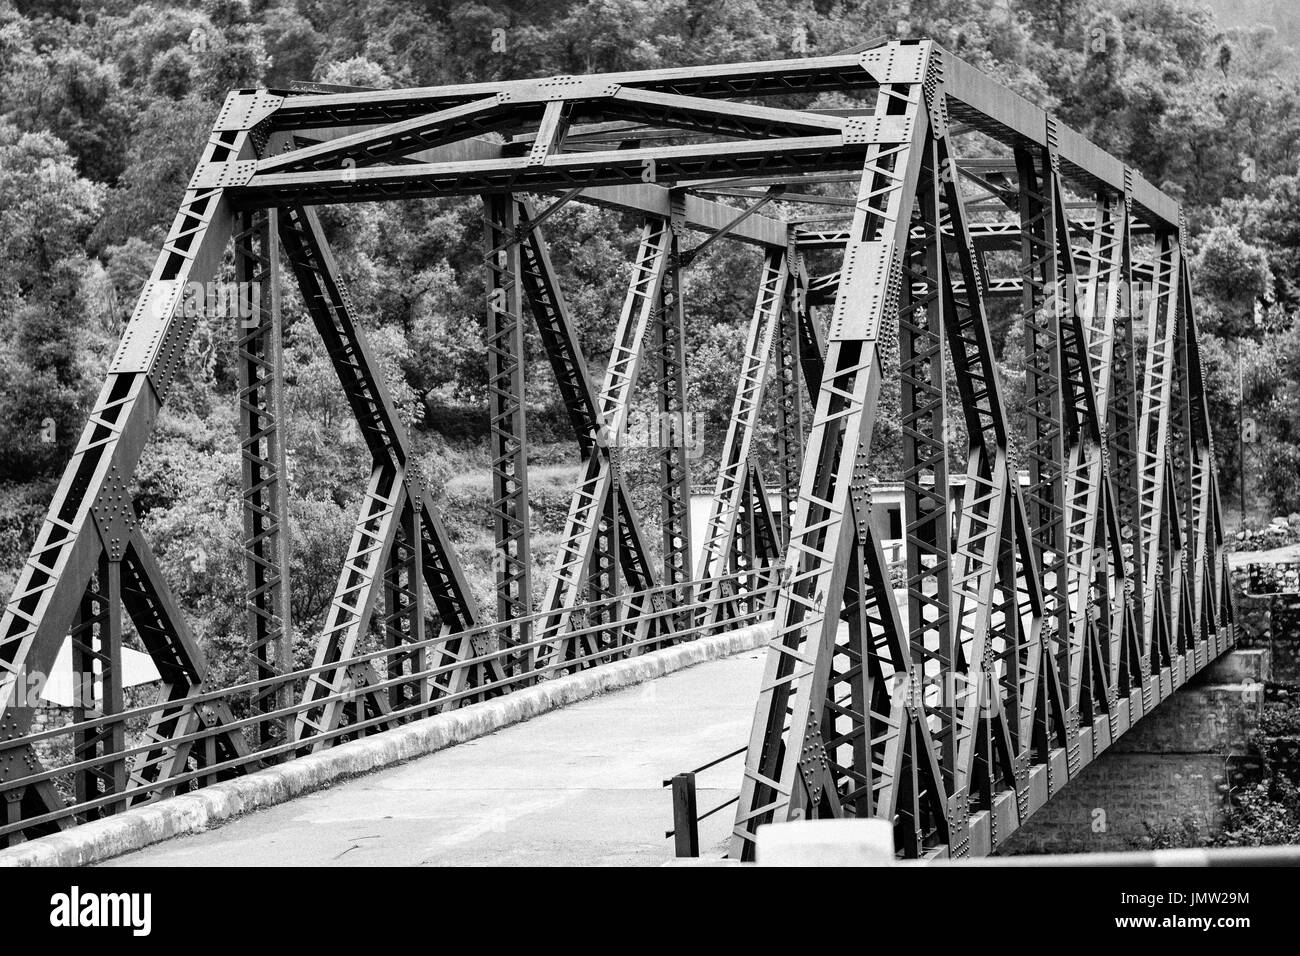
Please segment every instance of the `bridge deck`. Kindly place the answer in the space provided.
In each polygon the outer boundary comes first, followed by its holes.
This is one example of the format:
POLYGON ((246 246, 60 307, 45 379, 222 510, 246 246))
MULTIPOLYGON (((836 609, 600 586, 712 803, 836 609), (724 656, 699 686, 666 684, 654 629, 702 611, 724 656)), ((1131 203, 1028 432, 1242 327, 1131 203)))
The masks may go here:
MULTIPOLYGON (((641 685, 574 704, 488 736, 248 816, 206 833, 177 839, 109 861, 108 866, 339 865, 506 865, 659 864, 672 858, 670 795, 660 784, 672 774, 698 767, 746 741, 763 666, 763 649, 701 664, 641 685)), ((699 812, 734 797, 740 776, 738 756, 699 775, 699 812)), ((701 823, 700 840, 703 853, 721 857, 735 810, 729 808, 701 823)))

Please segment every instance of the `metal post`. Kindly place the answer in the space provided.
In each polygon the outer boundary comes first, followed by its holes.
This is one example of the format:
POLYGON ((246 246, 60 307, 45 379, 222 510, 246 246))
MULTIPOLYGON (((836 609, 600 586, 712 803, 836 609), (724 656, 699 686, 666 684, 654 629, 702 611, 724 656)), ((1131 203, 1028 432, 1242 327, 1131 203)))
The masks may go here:
POLYGON ((802 279, 802 262, 796 256, 790 257, 794 265, 791 270, 791 284, 780 317, 780 326, 775 341, 775 356, 777 389, 777 414, 776 447, 777 473, 781 498, 780 545, 781 550, 788 544, 795 502, 797 497, 803 447, 804 401, 800 376, 798 327, 798 313, 805 307, 801 301, 804 294, 802 279))
MULTIPOLYGON (((123 709, 123 693, 121 667, 122 652, 122 563, 120 558, 101 561, 101 568, 107 580, 105 589, 107 618, 99 632, 99 648, 101 689, 99 697, 99 716, 117 718, 123 709)), ((126 747, 125 728, 122 719, 115 719, 99 731, 104 737, 104 750, 109 759, 104 778, 105 789, 111 794, 124 794, 127 782, 127 764, 125 756, 120 756, 126 747)), ((105 812, 114 813, 126 808, 126 801, 105 805, 105 812)))
MULTIPOLYGON (((272 678, 293 668, 290 614, 288 508, 285 444, 282 428, 284 378, 279 280, 278 211, 242 212, 234 244, 239 314, 228 318, 238 322, 239 430, 242 463, 247 625, 257 681, 272 678)), ((253 705, 260 714, 287 707, 292 689, 286 684, 259 689, 253 705)), ((260 740, 287 739, 289 731, 285 720, 260 725, 260 740)))
POLYGON ((699 844, 695 776, 692 771, 675 775, 672 779, 672 788, 675 855, 679 858, 699 858, 699 844))
MULTIPOLYGON (((948 488, 947 432, 947 358, 943 338, 944 305, 940 290, 942 278, 939 198, 935 186, 935 146, 930 142, 925 146, 924 171, 917 188, 916 207, 920 211, 915 223, 922 235, 909 239, 903 262, 906 278, 902 285, 898 319, 900 362, 904 503, 902 510, 908 594, 908 625, 913 663, 929 695, 952 663, 950 560, 952 526, 948 488)), ((936 737, 941 746, 943 772, 950 773, 954 758, 951 694, 940 687, 934 699, 921 701, 927 716, 937 717, 936 737)))
MULTIPOLYGON (((531 614, 531 554, 528 510, 527 457, 528 447, 524 408, 525 362, 522 315, 521 252, 517 231, 519 225, 517 204, 510 194, 489 196, 485 239, 489 274, 487 324, 488 379, 492 452, 492 489, 491 508, 496 540, 494 567, 497 586, 497 617, 500 622, 517 620, 531 614)), ((529 643, 530 626, 522 621, 514 626, 513 640, 520 644, 529 643)), ((532 651, 525 651, 518 667, 524 672, 531 670, 532 651)))
MULTIPOLYGON (((671 606, 678 607, 690 603, 692 590, 690 586, 692 553, 689 520, 690 492, 690 468, 686 444, 687 432, 685 325, 682 285, 683 272, 679 239, 684 230, 680 214, 672 219, 669 261, 660 288, 660 299, 656 317, 653 343, 658 359, 653 370, 658 385, 656 399, 659 420, 652 439, 659 447, 664 592, 671 606)), ((685 629, 687 615, 674 615, 675 627, 685 629)))
MULTIPOLYGON (((74 722, 79 723, 92 719, 96 715, 93 696, 94 686, 94 655, 98 639, 97 632, 103 627, 105 613, 103 599, 92 584, 83 597, 70 636, 73 683, 72 713, 74 722)), ((74 796, 78 803, 89 801, 99 795, 93 766, 76 772, 74 780, 74 796)), ((94 731, 82 730, 74 733, 73 758, 78 762, 95 758, 97 751, 97 738, 94 731)), ((98 815, 98 810, 87 813, 87 819, 98 815)))

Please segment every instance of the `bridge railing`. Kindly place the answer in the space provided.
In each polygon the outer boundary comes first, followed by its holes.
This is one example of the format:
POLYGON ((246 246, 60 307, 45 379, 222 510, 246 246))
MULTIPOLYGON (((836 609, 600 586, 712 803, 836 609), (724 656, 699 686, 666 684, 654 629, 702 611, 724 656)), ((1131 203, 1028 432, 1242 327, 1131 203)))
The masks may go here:
POLYGON ((710 634, 761 622, 771 616, 776 584, 743 585, 730 593, 700 584, 737 582, 734 576, 694 582, 689 593, 714 596, 679 604, 655 600, 671 587, 626 593, 579 606, 590 622, 524 643, 501 641, 499 646, 465 655, 448 652, 449 643, 476 649, 521 622, 541 625, 546 613, 381 648, 267 678, 79 720, 0 741, 0 763, 17 762, 33 747, 45 769, 0 780, 0 794, 11 813, 0 824, 0 847, 15 841, 20 834, 38 835, 193 790, 393 726, 494 697, 572 672, 627 658, 710 634), (15 810, 27 788, 51 784, 64 804, 49 812, 20 819, 15 810), (318 728, 306 718, 329 704, 345 707, 345 722, 318 728), (542 664, 536 651, 562 638, 575 648, 566 656, 553 656, 542 664), (480 678, 458 688, 438 683, 454 673, 478 673, 480 678), (730 616, 721 625, 710 612, 725 602, 730 616), (259 700, 281 702, 271 709, 257 709, 259 700), (353 675, 368 671, 372 677, 358 681, 353 675), (326 682, 329 692, 308 692, 326 682), (423 657, 430 666, 411 667, 423 657), (158 771, 164 762, 172 763, 165 774, 158 771))
POLYGON ((699 857, 699 824, 704 820, 736 804, 739 799, 739 794, 701 813, 698 811, 697 800, 696 778, 698 774, 744 754, 748 747, 742 746, 691 770, 676 774, 672 778, 663 781, 663 787, 671 789, 673 809, 673 829, 665 832, 665 839, 674 839, 675 856, 681 858, 699 857))

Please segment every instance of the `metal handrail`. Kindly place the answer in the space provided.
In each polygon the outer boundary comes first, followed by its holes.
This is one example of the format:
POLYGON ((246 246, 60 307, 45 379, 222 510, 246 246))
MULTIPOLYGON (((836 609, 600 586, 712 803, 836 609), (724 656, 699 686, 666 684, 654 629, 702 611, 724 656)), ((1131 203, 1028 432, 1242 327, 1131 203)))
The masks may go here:
MULTIPOLYGON (((365 685, 310 698, 300 694, 293 703, 160 740, 145 740, 117 750, 0 782, 1 793, 128 761, 142 754, 202 742, 266 725, 283 728, 290 737, 274 737, 245 754, 80 802, 74 801, 51 812, 0 825, 0 837, 108 808, 140 806, 167 797, 179 789, 201 787, 232 771, 247 770, 285 757, 289 759, 338 740, 426 716, 496 692, 509 693, 519 685, 549 679, 556 670, 599 665, 617 657, 697 638, 703 634, 758 622, 773 613, 771 598, 779 586, 770 582, 686 604, 653 609, 652 598, 670 591, 692 593, 703 584, 737 580, 741 575, 728 575, 609 597, 575 608, 589 613, 614 606, 637 607, 638 614, 571 629, 407 673, 401 673, 365 685), (629 641, 489 681, 461 691, 392 708, 383 713, 291 740, 296 716, 334 702, 352 702, 401 686, 417 685, 460 668, 510 660, 526 650, 591 635, 622 631, 639 623, 659 621, 689 615, 690 627, 629 641), (724 622, 704 623, 705 612, 721 603, 754 602, 724 622)), ((380 660, 409 661, 418 651, 442 647, 449 641, 496 633, 506 627, 556 617, 557 611, 539 611, 524 618, 492 623, 411 642, 175 700, 157 702, 0 742, 0 752, 55 739, 105 735, 108 728, 160 714, 175 716, 205 705, 236 702, 245 695, 296 686, 314 675, 380 660)))
MULTIPOLYGON (((99 718, 92 718, 62 727, 33 733, 0 742, 0 752, 80 730, 90 730, 121 721, 175 708, 222 701, 242 693, 279 687, 291 681, 388 657, 411 655, 421 650, 439 648, 454 639, 471 639, 477 636, 492 635, 507 627, 555 616, 558 612, 546 611, 507 621, 491 623, 460 631, 450 631, 419 641, 407 642, 331 662, 197 694, 180 701, 158 702, 138 706, 99 718)), ((439 676, 461 667, 490 662, 563 639, 570 639, 608 632, 637 620, 655 620, 703 610, 723 602, 733 602, 771 593, 778 589, 774 583, 689 604, 642 612, 635 618, 602 622, 521 643, 516 643, 469 658, 465 658, 421 672, 423 676, 439 676)), ((577 608, 586 611, 618 603, 630 603, 641 598, 651 598, 673 588, 663 586, 590 602, 577 608)), ((675 586, 680 589, 735 579, 735 574, 675 586)), ((696 625, 678 633, 689 633, 722 625, 696 625)), ((313 705, 330 702, 330 697, 315 698, 313 705)), ((672 636, 660 636, 655 640, 666 643, 672 641, 672 636)), ((562 662, 542 670, 548 670, 569 665, 562 662)), ((519 676, 533 676, 542 671, 529 671, 519 676)), ((404 675, 407 681, 415 680, 416 675, 404 675)), ((742 618, 752 617, 755 612, 747 612, 742 618)))

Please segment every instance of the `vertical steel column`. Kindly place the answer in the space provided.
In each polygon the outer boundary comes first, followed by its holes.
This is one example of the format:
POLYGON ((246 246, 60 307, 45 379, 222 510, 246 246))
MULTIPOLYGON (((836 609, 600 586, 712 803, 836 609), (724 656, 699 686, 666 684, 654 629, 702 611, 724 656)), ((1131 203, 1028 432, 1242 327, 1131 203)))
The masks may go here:
MULTIPOLYGON (((26 795, 26 787, 17 787, 19 788, 8 789, 3 793, 4 809, 3 825, 8 826, 20 823, 22 816, 22 803, 26 795)), ((23 838, 20 830, 0 835, 0 849, 6 848, 18 842, 23 838)))
POLYGON ((620 520, 618 490, 621 480, 617 449, 610 449, 615 464, 613 482, 601 509, 588 578, 588 600, 597 606, 588 618, 588 623, 605 625, 599 632, 582 638, 579 643, 588 653, 617 646, 621 641, 620 631, 614 626, 620 618, 620 607, 617 599, 620 593, 620 537, 618 531, 620 520))
MULTIPOLYGON (((74 685, 74 706, 85 721, 116 717, 123 709, 121 674, 122 619, 121 560, 105 554, 100 558, 94 586, 88 592, 79 611, 80 633, 74 630, 72 641, 74 685), (92 599, 97 606, 93 612, 88 606, 92 599)), ((118 756, 125 748, 125 727, 119 719, 75 734, 74 760, 95 761, 94 765, 76 774, 75 792, 78 802, 125 793, 128 775, 126 757, 118 756)), ((115 812, 126 804, 109 803, 87 811, 86 818, 91 819, 115 812)))
MULTIPOLYGON (((70 634, 70 645, 73 681, 73 719, 77 724, 92 720, 98 715, 95 705, 95 668, 101 635, 106 630, 108 613, 105 581, 97 574, 81 600, 76 620, 70 634)), ((73 759, 78 762, 97 759, 103 735, 99 729, 81 729, 73 735, 73 759)), ((100 796, 100 775, 98 766, 91 766, 76 772, 73 786, 76 803, 85 803, 100 796)), ((97 807, 85 812, 86 819, 95 819, 100 815, 97 807)))
POLYGON ((1000 710, 1000 703, 992 700, 989 658, 998 556, 1012 494, 1007 455, 1007 426, 984 303, 987 276, 971 239, 964 203, 954 175, 944 173, 955 169, 957 160, 946 127, 936 124, 938 190, 942 199, 941 213, 952 229, 953 249, 944 248, 942 292, 946 337, 967 433, 967 467, 952 555, 952 623, 955 643, 953 692, 956 714, 955 762, 949 820, 951 854, 962 857, 969 851, 969 802, 977 754, 981 747, 981 728, 986 742, 992 727, 980 712, 1000 710), (962 279, 959 293, 955 280, 962 279))
MULTIPOLYGON (((293 669, 289 576, 288 493, 285 459, 285 437, 282 432, 284 376, 279 281, 279 245, 277 237, 277 210, 240 213, 234 244, 239 309, 237 351, 238 358, 239 440, 241 448, 247 627, 257 681, 272 678, 293 669)), ((256 690, 253 705, 260 714, 282 709, 290 702, 292 688, 286 685, 256 690)), ((288 738, 287 719, 279 720, 260 724, 263 742, 288 738)))
MULTIPOLYGON (((98 652, 101 664, 101 686, 98 696, 100 717, 117 717, 123 709, 122 662, 123 631, 122 612, 122 561, 110 555, 106 561, 101 560, 101 569, 107 576, 106 601, 107 618, 106 628, 100 631, 101 642, 98 652)), ((126 790, 128 775, 128 764, 125 756, 113 756, 105 772, 106 791, 113 794, 123 794, 126 790)), ((122 720, 115 720, 100 731, 105 735, 105 750, 110 755, 121 755, 126 746, 125 725, 122 720)), ((125 809, 126 803, 108 804, 105 809, 110 813, 125 809)))
MULTIPOLYGON (((425 638, 424 584, 422 572, 422 552, 418 527, 421 517, 417 507, 404 507, 384 574, 385 614, 383 625, 385 647, 396 650, 404 645, 422 643, 425 638)), ((428 678, 420 678, 412 683, 398 683, 387 688, 391 707, 397 709, 417 703, 430 703, 434 687, 428 678)), ((408 652, 387 657, 387 679, 393 679, 404 674, 420 674, 428 668, 428 650, 422 646, 408 652)))
POLYGON ((1055 302, 1061 350, 1061 369, 1066 452, 1064 513, 1066 594, 1071 619, 1066 642, 1065 681, 1069 696, 1066 726, 1068 766, 1072 774, 1083 759, 1078 728, 1096 717, 1093 675, 1093 653, 1096 636, 1094 605, 1098 597, 1094 567, 1103 501, 1104 406, 1099 399, 1099 388, 1104 391, 1108 360, 1101 348, 1107 345, 1103 332, 1093 333, 1095 269, 1081 280, 1060 173, 1060 158, 1054 147, 1056 123, 1049 115, 1047 124, 1055 222, 1058 286, 1055 302))
MULTIPOLYGON (((1186 330, 1188 390, 1190 399, 1191 443, 1193 457, 1192 524, 1195 530, 1191 554, 1194 563, 1193 608, 1197 628, 1202 639, 1210 642, 1206 647, 1211 657, 1220 652, 1217 601, 1217 593, 1210 555, 1218 551, 1219 517, 1216 512, 1213 491, 1213 446, 1196 323, 1190 292, 1190 276, 1185 257, 1179 284, 1179 294, 1183 299, 1186 330)), ((1198 667, 1207 662, 1198 659, 1198 667)))
POLYGON ((1175 333, 1178 309, 1178 284, 1182 266, 1179 247, 1170 234, 1158 236, 1153 267, 1153 287, 1147 310, 1147 356, 1144 366, 1142 410, 1138 438, 1140 533, 1140 546, 1143 550, 1143 650, 1153 670, 1160 670, 1162 663, 1155 635, 1162 629, 1167 636, 1169 607, 1160 600, 1161 592, 1167 588, 1172 571, 1162 559, 1166 551, 1167 537, 1164 518, 1171 390, 1175 361, 1175 333))
POLYGON ((855 531, 850 489, 860 446, 869 449, 881 379, 879 333, 898 311, 903 256, 920 168, 927 114, 920 107, 920 84, 932 56, 928 44, 889 50, 889 66, 875 62, 876 54, 864 54, 865 66, 891 70, 895 82, 880 86, 875 114, 906 117, 906 142, 872 142, 867 151, 829 339, 829 344, 800 487, 798 512, 785 560, 785 579, 776 608, 777 635, 770 643, 749 742, 730 851, 732 859, 752 859, 755 829, 766 823, 804 816, 839 815, 838 795, 826 753, 821 719, 843 606, 855 531))
POLYGON ((955 760, 953 690, 948 684, 955 660, 951 621, 950 549, 952 532, 947 457, 946 357, 944 342, 944 304, 940 290, 943 274, 940 228, 940 197, 936 187, 937 145, 927 139, 906 251, 898 321, 900 356, 900 392, 903 480, 903 517, 906 560, 909 643, 923 711, 937 723, 933 734, 941 752, 941 768, 949 789, 955 760))
POLYGON ((1100 708, 1112 716, 1112 727, 1119 702, 1118 686, 1126 623, 1131 612, 1117 503, 1118 494, 1114 479, 1110 426, 1112 408, 1124 399, 1124 386, 1116 360, 1116 340, 1122 306, 1121 285, 1128 228, 1127 207, 1121 195, 1104 192, 1098 194, 1090 248, 1088 253, 1087 298, 1089 303, 1088 346, 1098 419, 1099 446, 1095 454, 1098 489, 1095 535, 1095 556, 1092 561, 1093 601, 1097 608, 1094 645, 1095 694, 1100 708))
MULTIPOLYGON (((527 473, 527 442, 524 401, 525 363, 522 312, 521 255, 518 234, 518 208, 512 194, 496 194, 485 199, 488 282, 487 342, 492 465, 492 498, 490 507, 496 538, 495 564, 499 623, 524 618, 532 612, 531 583, 531 557, 527 473)), ((530 626, 522 620, 513 626, 513 639, 518 645, 530 642, 530 626)), ((519 663, 522 672, 531 671, 532 651, 526 648, 519 663)))
MULTIPOLYGON (((1132 246, 1132 169, 1125 167, 1124 214, 1120 276, 1120 300, 1115 316, 1112 358, 1113 367, 1112 392, 1109 408, 1109 440, 1111 473, 1114 484, 1121 538, 1120 545, 1127 567, 1126 579, 1132 583, 1129 597, 1139 633, 1145 619, 1143 554, 1140 519, 1139 410, 1139 372, 1134 343, 1134 323, 1137 298, 1134 288, 1132 246)), ((1130 683, 1143 686, 1149 673, 1149 660, 1139 651, 1137 660, 1128 660, 1130 683)))
MULTIPOLYGON (((1022 316, 1026 362, 1025 405, 1028 432, 1026 451, 1030 482, 1027 495, 1027 515, 1044 588, 1048 625, 1046 639, 1054 651, 1051 657, 1061 676, 1065 673, 1065 652, 1068 640, 1069 608, 1066 594, 1063 467, 1065 461, 1058 319, 1055 301, 1059 291, 1056 226, 1054 210, 1054 173, 1047 150, 1032 151, 1027 147, 1015 151, 1020 187, 1022 286, 1022 316)), ((1041 708, 1042 719, 1050 721, 1050 708, 1041 708)))
POLYGON ((802 455, 805 405, 800 377, 798 315, 806 309, 806 273, 801 254, 791 242, 787 255, 790 277, 786 300, 781 310, 775 344, 775 364, 777 392, 776 456, 781 498, 780 544, 782 549, 788 544, 794 506, 797 496, 802 455))
MULTIPOLYGON (((658 418, 656 440, 660 447, 660 490, 665 593, 671 606, 679 607, 690 603, 692 553, 689 528, 690 474, 686 442, 687 420, 685 358, 684 306, 681 284, 684 272, 679 242, 684 231, 682 204, 685 197, 674 193, 668 264, 659 290, 660 302, 655 317, 654 346, 657 360, 654 369, 658 418)), ((677 629, 684 629, 687 621, 679 620, 677 629)))
MULTIPOLYGON (((1189 389, 1189 351, 1186 308, 1179 308, 1175 330, 1175 360, 1171 394, 1170 425, 1170 462, 1173 478, 1173 500, 1176 511, 1170 518, 1178 524, 1181 546, 1174 575, 1177 597, 1171 603, 1171 616, 1175 624, 1176 642, 1190 657, 1195 651, 1197 640, 1195 632, 1196 623, 1191 612, 1193 578, 1193 559, 1197 537, 1196 518, 1193 503, 1194 492, 1193 461, 1195 454, 1192 436, 1192 405, 1195 400, 1189 389)), ((1175 294, 1181 302, 1181 274, 1175 277, 1175 294)))

